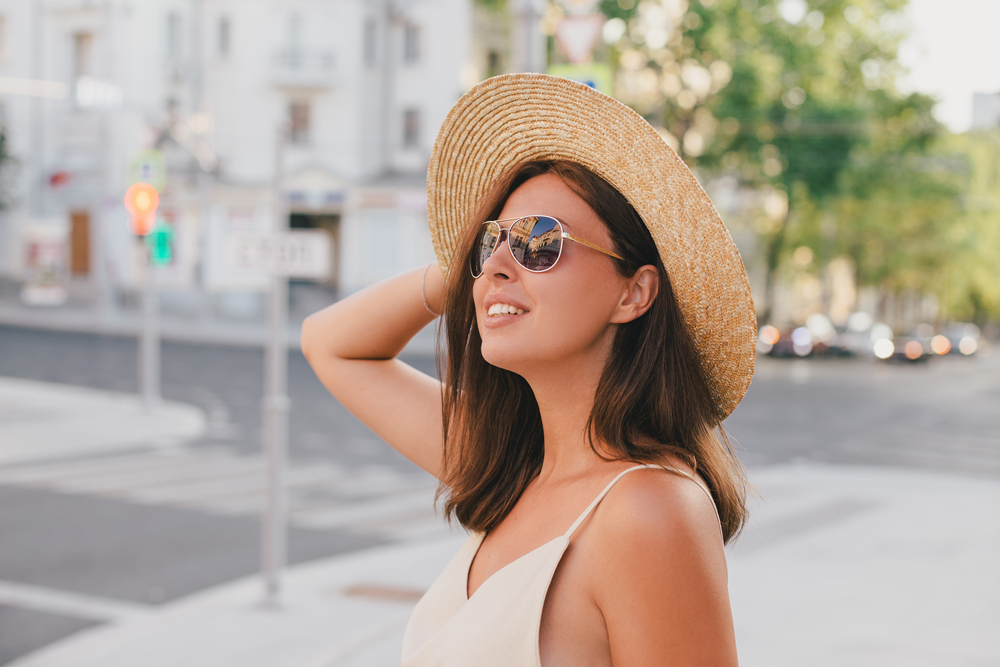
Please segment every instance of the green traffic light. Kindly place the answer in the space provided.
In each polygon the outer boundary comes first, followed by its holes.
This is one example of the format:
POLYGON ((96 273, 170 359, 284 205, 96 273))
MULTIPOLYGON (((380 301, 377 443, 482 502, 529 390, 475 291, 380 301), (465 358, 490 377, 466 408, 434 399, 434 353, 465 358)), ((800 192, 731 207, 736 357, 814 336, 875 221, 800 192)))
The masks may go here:
POLYGON ((171 263, 173 259, 173 246, 174 232, 171 225, 163 220, 157 220, 153 228, 145 237, 146 243, 150 251, 150 258, 152 263, 157 266, 163 266, 171 263))

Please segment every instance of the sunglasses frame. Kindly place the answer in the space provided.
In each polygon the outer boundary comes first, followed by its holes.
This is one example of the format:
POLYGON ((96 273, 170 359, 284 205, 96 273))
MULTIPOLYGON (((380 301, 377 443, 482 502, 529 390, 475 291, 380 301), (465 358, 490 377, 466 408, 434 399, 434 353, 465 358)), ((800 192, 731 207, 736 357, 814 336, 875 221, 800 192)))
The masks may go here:
MULTIPOLYGON (((563 244, 560 242, 558 254, 551 265, 543 269, 530 269, 523 265, 514 254, 509 242, 511 228, 522 220, 530 218, 545 218, 553 220, 560 230, 560 241, 564 239, 572 241, 617 259, 624 261, 623 257, 609 250, 566 232, 562 222, 553 216, 541 214, 536 214, 507 219, 485 221, 482 226, 496 225, 499 229, 494 244, 489 253, 482 261, 484 263, 497 251, 498 247, 506 241, 510 253, 516 264, 524 270, 534 273, 544 273, 555 267, 562 255, 563 244), (503 222, 511 222, 510 227, 504 228, 499 224, 503 222)), ((482 269, 478 275, 473 271, 471 260, 469 268, 474 278, 478 278, 484 274, 482 269)))

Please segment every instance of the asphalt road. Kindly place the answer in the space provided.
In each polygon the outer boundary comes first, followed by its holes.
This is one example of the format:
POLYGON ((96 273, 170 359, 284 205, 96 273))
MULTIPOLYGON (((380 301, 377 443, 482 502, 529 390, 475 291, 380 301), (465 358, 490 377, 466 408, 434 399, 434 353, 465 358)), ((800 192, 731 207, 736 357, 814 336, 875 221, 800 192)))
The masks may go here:
MULTIPOLYGON (((994 428, 1000 412, 1000 353, 973 358, 948 357, 925 364, 890 365, 863 360, 760 360, 751 390, 726 425, 748 467, 801 459, 846 464, 902 466, 1000 477, 1000 437, 994 428)), ((257 570, 258 523, 254 516, 221 516, 190 507, 153 506, 120 499, 67 495, 54 490, 21 488, 0 483, 0 580, 45 586, 134 603, 158 604, 257 570)), ((194 446, 196 452, 224 450, 233 458, 259 456, 263 358, 262 350, 221 346, 165 343, 162 350, 162 394, 169 399, 199 405, 210 415, 209 437, 194 446)), ((132 338, 40 331, 0 326, 0 375, 129 392, 136 391, 136 346, 132 338)), ((299 352, 289 358, 289 394, 292 401, 290 451, 294 466, 336 465, 348 469, 387 469, 404 478, 420 473, 342 408, 324 391, 299 352)), ((89 621, 0 605, 0 663, 87 626, 89 621)), ((387 536, 343 529, 297 527, 291 531, 290 552, 293 563, 324 557, 386 541, 387 536)), ((432 358, 407 359, 427 373, 435 370, 432 358)))

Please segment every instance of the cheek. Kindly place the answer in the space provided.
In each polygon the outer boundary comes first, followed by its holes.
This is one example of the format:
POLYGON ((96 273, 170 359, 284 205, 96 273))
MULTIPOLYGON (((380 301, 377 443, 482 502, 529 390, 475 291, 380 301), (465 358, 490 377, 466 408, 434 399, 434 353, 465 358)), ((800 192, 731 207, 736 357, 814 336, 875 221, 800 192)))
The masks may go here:
POLYGON ((479 278, 474 280, 472 293, 476 314, 477 325, 481 325, 480 319, 482 310, 482 305, 486 294, 488 290, 488 286, 484 277, 479 278))
POLYGON ((617 300, 612 298, 606 285, 602 285, 597 281, 587 280, 565 285, 559 292, 559 298, 552 300, 546 314, 550 324, 558 333, 559 338, 571 346, 585 346, 601 335, 608 326, 614 304, 617 300))

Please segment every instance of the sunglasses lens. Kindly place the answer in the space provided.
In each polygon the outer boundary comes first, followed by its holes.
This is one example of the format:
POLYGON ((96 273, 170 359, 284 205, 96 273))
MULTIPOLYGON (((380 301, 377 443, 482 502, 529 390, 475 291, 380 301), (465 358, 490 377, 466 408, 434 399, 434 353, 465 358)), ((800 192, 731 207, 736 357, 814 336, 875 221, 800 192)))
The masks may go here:
POLYGON ((517 262, 529 271, 544 271, 552 267, 560 256, 562 245, 562 231, 556 219, 546 216, 533 216, 520 219, 510 228, 509 239, 511 250, 517 262))
POLYGON ((492 254, 496 246, 500 231, 500 226, 495 222, 489 222, 484 224, 479 238, 479 242, 471 257, 470 266, 473 276, 478 278, 483 272, 483 264, 492 254))

